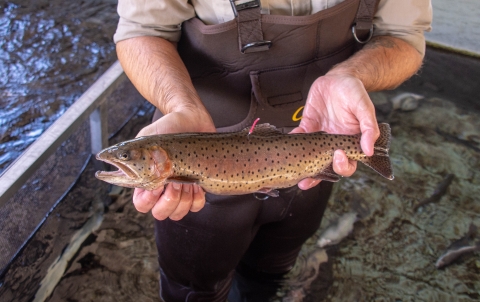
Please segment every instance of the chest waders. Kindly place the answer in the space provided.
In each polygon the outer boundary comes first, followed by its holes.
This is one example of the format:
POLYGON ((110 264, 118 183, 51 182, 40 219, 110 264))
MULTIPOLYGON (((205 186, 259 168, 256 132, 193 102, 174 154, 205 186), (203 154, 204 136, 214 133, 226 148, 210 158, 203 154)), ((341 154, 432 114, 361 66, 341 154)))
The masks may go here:
MULTIPOLYGON (((216 25, 206 25, 196 17, 182 24, 182 37, 178 45, 178 50, 189 72, 195 87, 211 116, 218 131, 237 131, 252 125, 255 118, 260 118, 260 123, 270 123, 287 132, 299 125, 302 112, 311 84, 335 65, 347 59, 366 42, 370 39, 373 31, 372 20, 379 0, 347 0, 335 6, 312 15, 298 16, 261 15, 258 0, 239 5, 231 4, 236 16, 234 20, 216 25)), ((265 285, 269 275, 277 277, 291 269, 303 243, 318 229, 333 183, 323 182, 316 187, 303 192, 296 187, 280 190, 280 196, 263 200, 258 195, 222 196, 207 194, 205 207, 197 213, 190 212, 180 221, 165 220, 156 222, 156 236, 161 276, 161 296, 166 301, 225 301, 235 276, 235 284, 229 297, 232 301, 255 295, 261 302, 266 299, 260 295, 269 293, 265 285), (255 292, 255 283, 258 276, 262 277, 260 292, 255 292)), ((161 117, 158 111, 154 119, 161 117)))

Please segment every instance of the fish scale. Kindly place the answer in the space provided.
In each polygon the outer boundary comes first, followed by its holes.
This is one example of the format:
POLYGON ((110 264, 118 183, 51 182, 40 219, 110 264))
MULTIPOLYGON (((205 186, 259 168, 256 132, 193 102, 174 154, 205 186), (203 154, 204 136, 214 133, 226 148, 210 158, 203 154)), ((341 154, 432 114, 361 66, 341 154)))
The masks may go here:
POLYGON ((333 152, 338 149, 344 150, 350 159, 361 161, 389 179, 393 178, 391 166, 388 156, 390 129, 387 124, 380 124, 382 135, 377 141, 374 156, 368 157, 362 152, 360 144, 360 135, 334 135, 321 132, 300 134, 283 134, 271 125, 263 124, 256 127, 250 136, 247 129, 241 132, 227 133, 204 133, 172 134, 146 137, 124 142, 106 149, 98 154, 97 158, 117 166, 120 171, 112 172, 97 172, 97 178, 119 185, 152 189, 157 188, 168 182, 195 183, 201 186, 207 192, 223 195, 235 195, 259 192, 275 195, 274 189, 293 186, 303 179, 310 177, 324 180, 337 181, 340 177, 332 170, 333 152))

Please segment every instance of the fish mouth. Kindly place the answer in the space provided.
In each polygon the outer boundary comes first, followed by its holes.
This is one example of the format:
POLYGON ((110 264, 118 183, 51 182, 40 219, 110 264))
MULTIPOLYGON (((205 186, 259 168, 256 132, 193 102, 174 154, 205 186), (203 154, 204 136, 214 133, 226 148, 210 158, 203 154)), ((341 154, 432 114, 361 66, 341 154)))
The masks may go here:
POLYGON ((139 175, 132 169, 129 166, 122 163, 102 158, 98 156, 97 154, 96 159, 103 161, 114 166, 119 169, 116 171, 97 171, 95 175, 98 178, 103 180, 104 179, 113 179, 111 178, 117 179, 121 178, 123 179, 128 178, 126 179, 134 180, 139 178, 139 175))

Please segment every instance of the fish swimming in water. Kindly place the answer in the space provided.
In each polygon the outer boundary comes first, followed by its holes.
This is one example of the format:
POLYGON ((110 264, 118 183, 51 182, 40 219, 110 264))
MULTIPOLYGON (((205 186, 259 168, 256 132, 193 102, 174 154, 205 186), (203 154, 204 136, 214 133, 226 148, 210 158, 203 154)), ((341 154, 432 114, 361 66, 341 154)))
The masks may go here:
POLYGON ((430 197, 425 199, 413 207, 416 212, 419 208, 424 206, 428 204, 437 202, 444 196, 447 191, 448 188, 452 182, 454 178, 454 174, 447 174, 442 181, 438 184, 433 193, 430 197))
POLYGON ((322 132, 291 134, 284 134, 273 126, 268 124, 263 124, 255 127, 250 136, 248 128, 240 132, 220 133, 191 133, 158 135, 142 137, 120 143, 105 149, 98 153, 96 158, 116 166, 119 170, 110 172, 97 171, 96 178, 119 186, 143 188, 151 191, 170 182, 198 184, 207 192, 219 195, 239 195, 258 192, 278 197, 276 189, 290 187, 308 177, 337 182, 340 178, 333 170, 332 164, 334 151, 340 149, 345 151, 348 158, 362 162, 376 171, 387 179, 393 179, 393 172, 388 153, 391 135, 389 124, 379 124, 381 134, 375 143, 373 156, 369 157, 362 152, 360 144, 360 135, 335 135, 322 132))
POLYGON ((467 234, 460 239, 452 243, 446 250, 438 259, 435 264, 438 269, 442 268, 450 264, 461 256, 465 254, 477 251, 480 251, 480 242, 475 243, 477 244, 472 245, 469 243, 470 239, 474 237, 477 231, 477 227, 472 223, 467 234))
POLYGON ((355 212, 351 212, 341 215, 337 220, 330 224, 322 234, 317 242, 317 245, 322 248, 331 245, 335 245, 339 243, 352 232, 354 227, 354 223, 359 220, 358 214, 355 212))

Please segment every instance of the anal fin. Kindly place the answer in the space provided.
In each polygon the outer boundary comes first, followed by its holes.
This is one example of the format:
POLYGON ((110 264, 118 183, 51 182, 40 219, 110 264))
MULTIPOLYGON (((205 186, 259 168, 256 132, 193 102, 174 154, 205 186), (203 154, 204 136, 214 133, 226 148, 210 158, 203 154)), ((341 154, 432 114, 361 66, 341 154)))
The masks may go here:
POLYGON ((330 164, 318 174, 312 177, 313 178, 319 180, 323 180, 333 182, 338 182, 340 179, 340 177, 333 169, 332 163, 330 164))
POLYGON ((340 179, 339 175, 333 175, 320 173, 320 174, 317 175, 311 178, 313 178, 319 180, 323 180, 333 182, 338 182, 340 179))
POLYGON ((259 193, 267 195, 273 197, 278 197, 279 195, 279 191, 275 189, 269 188, 262 188, 255 193, 259 193))

